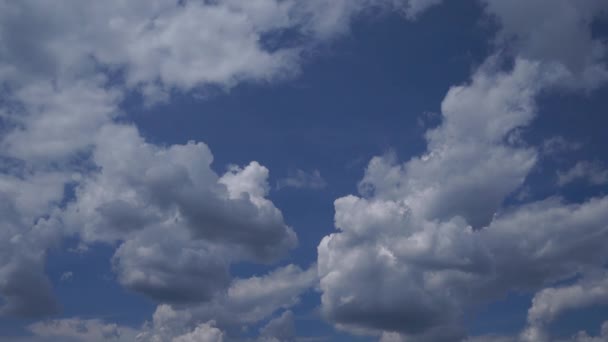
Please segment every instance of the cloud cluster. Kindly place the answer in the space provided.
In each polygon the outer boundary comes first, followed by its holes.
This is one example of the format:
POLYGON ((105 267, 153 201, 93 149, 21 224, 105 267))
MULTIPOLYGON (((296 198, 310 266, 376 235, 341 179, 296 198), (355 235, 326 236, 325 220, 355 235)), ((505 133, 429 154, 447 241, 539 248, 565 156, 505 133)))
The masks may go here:
MULTIPOLYGON (((202 322, 213 322, 213 326, 220 328, 227 331, 239 330, 243 327, 260 322, 280 309, 287 309, 298 303, 301 295, 317 283, 316 267, 312 267, 304 271, 295 265, 289 265, 277 269, 263 276, 243 279, 234 279, 226 291, 221 295, 217 296, 211 301, 184 307, 175 307, 168 305, 160 305, 155 311, 152 322, 144 326, 138 337, 138 341, 170 341, 172 337, 193 333, 202 322)), ((263 337, 273 337, 280 332, 284 323, 277 322, 261 332, 263 337)), ((224 337, 230 336, 225 332, 221 332, 224 337)), ((290 318, 283 318, 286 322, 290 318)))
POLYGON ((164 147, 147 143, 135 127, 122 123, 128 116, 121 107, 126 94, 139 93, 147 104, 169 100, 172 92, 199 92, 210 86, 228 89, 242 82, 267 82, 296 75, 303 57, 311 48, 347 32, 353 18, 369 9, 406 11, 413 14, 425 5, 419 1, 373 0, 341 1, 318 0, 305 2, 293 0, 211 1, 178 0, 130 1, 111 0, 93 4, 67 0, 58 11, 55 4, 28 0, 18 2, 0 1, 0 119, 2 126, 0 138, 0 195, 3 199, 0 235, 0 313, 33 316, 54 312, 57 307, 43 269, 47 249, 58 246, 66 235, 79 236, 85 243, 102 242, 118 245, 112 263, 121 284, 158 300, 173 302, 209 300, 230 283, 229 264, 244 260, 266 263, 276 261, 297 243, 295 232, 284 223, 280 211, 266 198, 268 170, 255 162, 218 176, 211 170, 212 154, 202 142, 164 147), (280 38, 285 34, 297 36, 295 43, 280 38))
MULTIPOLYGON (((370 11, 398 11, 413 20, 441 0, 260 0, 180 1, 174 0, 85 2, 66 0, 61 11, 56 10, 57 4, 32 0, 0 2, 0 314, 34 317, 55 313, 58 307, 44 269, 46 253, 68 236, 76 236, 83 245, 101 242, 117 247, 111 261, 119 283, 160 302, 152 320, 139 331, 95 320, 65 319, 32 324, 29 331, 43 339, 102 340, 157 341, 223 341, 237 327, 257 323, 296 304, 303 292, 320 282, 323 314, 339 327, 358 333, 376 334, 384 341, 451 341, 466 336, 460 323, 465 311, 514 290, 537 291, 522 338, 539 339, 548 334, 542 326, 564 311, 605 299, 605 275, 598 270, 607 262, 608 198, 599 196, 578 204, 555 198, 504 208, 505 200, 520 188, 538 160, 539 150, 523 142, 520 132, 536 117, 536 96, 554 88, 592 90, 608 78, 605 60, 608 46, 594 36, 590 25, 608 11, 605 0, 514 1, 481 0, 487 14, 498 21, 497 52, 474 73, 469 83, 451 88, 441 105, 442 123, 426 133, 427 152, 402 164, 390 155, 372 159, 359 186, 361 195, 336 199, 335 225, 340 231, 323 238, 318 248, 318 266, 305 270, 291 264, 259 277, 232 279, 229 265, 239 262, 275 263, 297 244, 297 236, 268 197, 268 169, 254 161, 242 167, 234 166, 221 175, 212 170, 212 151, 201 141, 162 147, 146 141, 121 108, 124 97, 135 92, 149 104, 169 100, 174 92, 201 92, 207 87, 231 88, 242 82, 269 82, 293 76, 311 48, 346 33, 357 16, 370 11), (573 286, 553 288, 554 282, 579 275, 580 279, 573 286)), ((293 314, 286 312, 262 329, 260 340, 280 341, 293 339, 293 314)), ((278 185, 319 188, 325 185, 319 173, 298 172, 278 185)), ((596 183, 605 176, 582 165, 562 174, 562 184, 584 176, 596 183)), ((607 336, 605 327, 600 337, 577 334, 576 341, 593 341, 607 336)))
MULTIPOLYGON (((355 333, 380 335, 383 341, 455 341, 466 337, 461 321, 468 310, 498 298, 511 291, 535 292, 561 280, 597 272, 608 262, 608 253, 601 247, 608 240, 608 197, 592 198, 582 203, 570 203, 557 197, 505 208, 506 199, 520 189, 538 160, 539 150, 525 142, 520 133, 535 118, 538 95, 556 88, 593 88, 605 81, 604 42, 592 38, 590 26, 593 19, 603 14, 605 3, 591 0, 575 4, 566 1, 526 3, 527 12, 511 2, 483 1, 487 13, 496 17, 501 25, 496 43, 504 50, 489 58, 473 75, 467 84, 451 87, 441 104, 442 124, 426 132, 427 152, 402 164, 392 154, 371 159, 359 188, 360 196, 349 195, 335 200, 335 224, 339 231, 324 238, 318 246, 318 263, 324 316, 339 327, 355 333), (573 51, 564 38, 584 45, 573 51), (505 59, 513 58, 512 66, 504 68, 505 59)), ((539 330, 528 339, 538 341, 546 332, 539 330)))

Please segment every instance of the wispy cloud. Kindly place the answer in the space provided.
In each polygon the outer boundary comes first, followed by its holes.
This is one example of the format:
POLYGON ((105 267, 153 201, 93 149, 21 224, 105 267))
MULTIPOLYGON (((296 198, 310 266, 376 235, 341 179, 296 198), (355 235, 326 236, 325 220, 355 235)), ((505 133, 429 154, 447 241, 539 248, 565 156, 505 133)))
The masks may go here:
POLYGON ((307 189, 312 189, 317 190, 325 188, 327 186, 327 182, 323 179, 319 171, 315 170, 309 173, 298 168, 295 172, 291 171, 287 177, 279 180, 276 185, 276 189, 279 190, 286 188, 307 189))
POLYGON ((602 163, 595 161, 579 161, 571 168, 565 171, 558 171, 557 176, 557 181, 558 185, 563 186, 578 181, 583 181, 593 185, 601 185, 608 184, 608 169, 602 163))

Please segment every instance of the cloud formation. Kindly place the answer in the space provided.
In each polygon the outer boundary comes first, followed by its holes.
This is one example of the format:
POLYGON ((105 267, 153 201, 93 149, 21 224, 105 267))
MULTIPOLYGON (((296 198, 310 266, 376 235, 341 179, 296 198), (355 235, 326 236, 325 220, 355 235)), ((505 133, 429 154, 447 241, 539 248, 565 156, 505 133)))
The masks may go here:
MULTIPOLYGON (((543 326, 563 312, 606 300, 605 275, 598 271, 607 261, 608 198, 600 197, 573 204, 556 197, 520 205, 504 206, 507 199, 522 186, 543 152, 525 142, 519 133, 535 119, 538 94, 558 88, 589 91, 606 82, 606 42, 594 36, 590 25, 608 11, 605 0, 515 1, 481 0, 486 14, 497 21, 496 53, 474 72, 469 83, 451 87, 441 105, 442 123, 426 133, 427 152, 404 163, 389 155, 372 158, 359 185, 360 193, 335 200, 335 224, 339 231, 324 238, 318 246, 318 265, 305 270, 291 264, 261 276, 233 280, 229 266, 242 261, 266 264, 277 262, 296 246, 298 237, 269 198, 268 169, 254 161, 219 174, 212 170, 213 154, 202 141, 160 147, 146 140, 121 109, 125 96, 140 94, 148 105, 169 100, 174 93, 204 92, 206 86, 228 90, 240 83, 282 81, 299 73, 302 62, 313 48, 347 33, 352 23, 363 12, 396 11, 413 21, 441 0, 339 0, 107 1, 91 4, 68 0, 61 12, 54 9, 55 4, 26 0, 17 2, 0 1, 0 228, 0 315, 39 317, 56 313, 59 307, 44 269, 47 251, 59 245, 66 236, 76 236, 84 250, 88 244, 101 243, 116 247, 111 262, 119 284, 160 302, 152 319, 139 331, 98 320, 66 319, 36 322, 28 328, 38 339, 100 340, 161 341, 223 341, 237 328, 258 323, 298 303, 302 294, 320 282, 323 314, 331 322, 351 332, 378 335, 382 341, 451 341, 466 337, 461 322, 466 310, 514 290, 536 292, 523 338, 535 340, 550 338, 543 326), (569 287, 554 287, 554 282, 577 276, 581 279, 569 287), (285 31, 297 37, 287 42, 279 39, 285 31)), ((260 340, 288 341, 294 338, 292 312, 286 311, 262 328, 260 340)), ((583 178, 594 184, 606 184, 606 171, 584 161, 557 176, 561 185, 583 178)), ((317 170, 310 174, 300 170, 277 183, 277 187, 321 188, 327 185, 317 170)), ((607 337, 606 324, 598 338, 580 332, 572 341, 597 341, 607 337)))
POLYGON ((295 76, 307 51, 347 32, 352 19, 366 10, 402 10, 410 14, 425 6, 420 2, 385 0, 331 1, 260 0, 246 1, 107 1, 93 5, 67 0, 58 12, 53 4, 30 0, 18 2, 0 1, 0 78, 2 82, 0 117, 2 121, 0 194, 3 198, 0 251, 0 312, 12 315, 45 315, 57 309, 43 268, 47 250, 58 245, 66 234, 80 236, 85 243, 100 242, 119 245, 112 261, 120 283, 155 299, 171 301, 208 300, 229 283, 228 264, 244 260, 267 263, 277 260, 296 244, 295 232, 284 223, 280 211, 266 198, 268 170, 255 162, 218 176, 210 169, 211 153, 203 143, 159 147, 145 141, 135 127, 122 123, 128 116, 121 107, 125 96, 136 92, 149 104, 169 100, 173 92, 201 92, 208 86, 227 90, 242 82, 268 82, 295 76), (299 37, 296 44, 268 39, 288 31, 299 37), (76 188, 74 196, 65 189, 76 188))
MULTIPOLYGON (((525 5, 539 11, 522 12, 516 4, 485 0, 486 12, 496 17, 502 25, 496 43, 513 54, 509 57, 500 51, 477 69, 467 84, 451 87, 441 104, 442 124, 426 132, 427 149, 425 154, 400 164, 393 155, 375 157, 371 160, 359 185, 360 196, 349 195, 335 200, 335 225, 339 231, 324 238, 317 249, 323 314, 338 327, 355 333, 379 335, 383 341, 451 341, 463 339, 466 335, 462 323, 465 311, 516 290, 534 292, 558 281, 600 270, 608 258, 600 246, 606 242, 608 201, 605 197, 593 198, 581 203, 569 203, 559 198, 550 198, 517 206, 504 206, 507 198, 518 190, 538 161, 539 150, 525 142, 520 133, 536 116, 538 94, 557 88, 592 88, 604 81, 605 67, 601 61, 605 56, 603 42, 591 36, 590 26, 592 19, 603 14, 604 3, 589 1, 578 5, 560 1, 558 5, 535 3, 525 5), (563 44, 564 30, 567 38, 582 44, 574 59, 559 47, 571 46, 563 44), (513 65, 504 69, 504 58, 514 58, 513 65), (561 24, 557 26, 535 27, 548 22, 561 24)), ((543 336, 535 335, 530 340, 538 340, 543 336)))
POLYGON ((608 170, 600 162, 586 161, 579 161, 571 168, 567 170, 557 172, 557 182, 561 187, 576 181, 583 181, 593 185, 601 185, 608 184, 608 170))

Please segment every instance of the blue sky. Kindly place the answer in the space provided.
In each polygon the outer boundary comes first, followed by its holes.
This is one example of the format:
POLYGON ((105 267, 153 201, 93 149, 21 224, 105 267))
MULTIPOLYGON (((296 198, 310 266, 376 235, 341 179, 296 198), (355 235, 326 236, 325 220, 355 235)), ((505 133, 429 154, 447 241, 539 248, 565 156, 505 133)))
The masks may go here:
POLYGON ((602 249, 608 241, 608 164, 605 105, 608 92, 608 8, 602 0, 519 1, 353 0, 158 1, 90 5, 68 0, 52 11, 41 1, 0 2, 0 136, 2 215, 0 224, 0 338, 10 341, 383 341, 602 341, 608 338, 608 253, 602 249))

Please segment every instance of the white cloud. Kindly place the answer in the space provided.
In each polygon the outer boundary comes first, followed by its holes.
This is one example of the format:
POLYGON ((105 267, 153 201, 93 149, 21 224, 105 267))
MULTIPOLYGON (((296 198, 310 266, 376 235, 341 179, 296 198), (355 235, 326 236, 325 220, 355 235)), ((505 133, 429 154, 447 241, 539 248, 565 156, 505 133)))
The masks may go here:
POLYGON ((2 82, 0 115, 5 126, 0 137, 0 155, 7 164, 0 177, 0 193, 3 198, 0 263, 0 293, 2 297, 2 313, 28 315, 52 312, 56 307, 44 272, 45 250, 59 242, 65 234, 79 234, 85 242, 102 241, 120 244, 113 261, 121 283, 159 299, 180 290, 188 298, 205 299, 228 283, 227 265, 235 260, 274 261, 296 244, 295 232, 285 225, 278 209, 265 198, 267 170, 256 163, 218 176, 210 170, 211 154, 202 142, 164 148, 146 143, 135 129, 115 123, 122 117, 121 100, 131 91, 140 92, 148 103, 169 100, 173 91, 187 92, 209 86, 228 89, 242 82, 267 82, 297 74, 304 51, 346 32, 353 17, 369 8, 394 9, 401 5, 389 0, 363 0, 356 3, 320 0, 313 2, 267 0, 235 1, 113 0, 91 4, 67 0, 60 5, 31 0, 0 2, 0 78, 2 82), (265 47, 265 36, 290 29, 303 36, 299 43, 265 47), (64 196, 64 187, 76 186, 76 199, 64 196), (71 200, 64 213, 59 208, 71 200), (214 280, 202 282, 212 274, 214 280), (332 18, 342 18, 335 25, 332 18))
POLYGON ((326 187, 327 183, 321 176, 320 172, 318 170, 314 170, 310 174, 303 170, 298 169, 294 172, 290 172, 289 176, 285 178, 278 180, 276 187, 278 190, 290 187, 298 189, 321 189, 326 187))
MULTIPOLYGON (((594 88, 606 80, 608 73, 602 61, 605 55, 605 43, 591 36, 591 22, 604 13, 605 3, 599 1, 518 3, 484 0, 486 12, 496 17, 501 26, 497 41, 499 50, 507 50, 514 58, 514 65, 509 73, 499 69, 502 53, 492 57, 473 74, 470 84, 451 88, 442 103, 442 124, 426 133, 427 153, 400 165, 392 155, 372 158, 359 185, 360 196, 346 196, 335 201, 335 225, 340 231, 324 238, 318 248, 318 262, 324 315, 339 327, 357 333, 379 334, 383 340, 452 341, 466 336, 460 322, 464 313, 473 306, 484 303, 513 290, 536 291, 556 281, 593 270, 605 264, 608 255, 600 251, 607 238, 606 226, 608 198, 594 198, 580 204, 568 204, 559 198, 503 209, 503 201, 519 188, 536 163, 538 151, 521 140, 519 131, 530 123, 536 112, 536 96, 542 91, 553 87, 594 88)), ((543 338, 545 332, 540 329, 530 329, 524 333, 533 340, 543 338)))
POLYGON ((587 161, 579 161, 571 168, 565 171, 557 171, 557 181, 558 185, 563 186, 581 180, 593 185, 601 185, 608 184, 608 169, 599 162, 587 161))
POLYGON ((550 63, 557 63, 564 67, 566 85, 575 88, 593 88, 608 80, 608 71, 603 61, 608 50, 605 42, 592 36, 591 23, 596 19, 605 16, 608 12, 608 6, 606 2, 601 0, 587 0, 581 1, 555 0, 530 1, 522 0, 512 1, 490 0, 481 0, 485 7, 486 12, 497 19, 501 29, 497 38, 499 46, 512 50, 514 54, 527 58, 550 63))
MULTIPOLYGON (((590 279, 583 279, 572 285, 553 288, 546 288, 536 293, 532 301, 532 305, 528 312, 528 326, 522 334, 522 339, 526 341, 534 341, 549 340, 546 330, 547 325, 566 312, 588 307, 604 305, 608 304, 608 278, 605 273, 591 275, 590 279)), ((585 335, 581 333, 577 338, 581 338, 585 335)))
MULTIPOLYGON (((189 333, 196 322, 207 322, 213 320, 215 325, 222 329, 241 328, 248 325, 257 323, 269 317, 280 309, 287 309, 297 304, 301 295, 315 285, 318 280, 315 267, 303 270, 293 264, 277 269, 263 276, 240 279, 234 279, 223 295, 215 296, 212 301, 184 307, 174 307, 167 305, 158 305, 151 324, 146 325, 138 339, 142 341, 168 341, 173 337, 189 333)), ((224 337, 228 336, 224 332, 224 337)))
MULTIPOLYGON (((0 116, 10 125, 0 138, 0 154, 12 163, 0 176, 0 289, 2 314, 31 316, 52 313, 57 307, 44 271, 46 250, 59 242, 64 234, 77 234, 86 242, 103 242, 119 244, 112 262, 121 284, 164 302, 203 302, 185 309, 162 305, 157 308, 148 336, 195 338, 224 336, 210 321, 216 318, 218 326, 257 322, 296 303, 301 293, 317 283, 317 272, 287 265, 263 277, 231 280, 227 267, 237 261, 273 262, 285 255, 297 242, 294 231, 286 225, 279 210, 267 199, 269 170, 254 162, 219 175, 211 170, 212 154, 203 142, 161 147, 146 142, 135 127, 116 123, 125 92, 139 90, 149 101, 168 100, 172 91, 186 92, 210 85, 228 89, 242 82, 266 82, 297 74, 304 50, 348 31, 352 19, 369 10, 400 10, 412 19, 440 1, 356 0, 176 2, 172 0, 83 2, 71 0, 58 12, 51 3, 26 1, 0 1, 0 77, 3 81, 0 116), (304 36, 300 45, 264 48, 264 34, 291 29, 304 36), (65 198, 64 186, 76 185, 75 198, 65 198), (61 202, 71 200, 64 210, 61 202)), ((389 156, 372 159, 360 187, 364 197, 349 196, 336 200, 336 226, 342 231, 325 238, 318 247, 324 314, 342 327, 383 334, 384 339, 449 340, 463 334, 458 320, 469 306, 516 288, 537 290, 558 279, 587 271, 606 261, 605 246, 608 202, 604 197, 573 205, 554 199, 500 211, 505 198, 519 188, 537 160, 537 151, 519 140, 517 130, 534 119, 536 94, 542 89, 559 84, 580 88, 594 88, 608 77, 603 61, 606 44, 592 37, 589 25, 606 5, 601 1, 507 2, 484 0, 488 14, 495 15, 501 24, 498 45, 514 51, 515 65, 511 72, 501 72, 497 62, 489 61, 474 75, 470 84, 451 88, 442 104, 443 124, 427 134, 428 152, 401 165, 389 156)), ((33 324, 32 331, 40 335, 79 338, 115 337, 114 326, 98 321, 67 320, 33 324)))
POLYGON ((601 246, 607 242, 608 198, 594 198, 580 204, 570 204, 555 198, 503 209, 503 201, 521 186, 537 160, 537 151, 520 140, 517 131, 529 124, 535 115, 535 97, 542 88, 555 83, 555 68, 518 58, 511 72, 501 72, 493 68, 492 60, 478 70, 469 84, 451 88, 442 104, 443 123, 426 134, 428 145, 426 154, 399 165, 392 156, 372 158, 360 186, 361 197, 347 196, 335 200, 335 224, 339 231, 324 238, 317 249, 323 314, 339 327, 357 333, 381 334, 385 340, 452 341, 466 336, 461 324, 465 312, 474 306, 485 303, 514 290, 535 291, 554 282, 601 267, 608 259, 601 246))
POLYGON ((75 191, 75 198, 58 217, 68 231, 80 234, 85 242, 110 242, 121 241, 113 259, 119 282, 126 286, 160 300, 178 301, 193 300, 206 300, 228 283, 228 264, 244 260, 266 262, 275 261, 296 245, 297 239, 293 230, 284 223, 280 212, 266 197, 268 170, 254 161, 244 168, 233 168, 220 178, 210 167, 213 157, 205 144, 191 142, 184 145, 175 145, 164 148, 146 143, 133 126, 110 124, 99 129, 91 159, 101 171, 92 173, 80 182, 75 191))
POLYGON ((82 342, 123 341, 125 342, 134 340, 136 333, 135 329, 119 326, 116 324, 108 324, 96 319, 90 320, 84 320, 77 318, 68 318, 64 319, 52 320, 39 322, 29 325, 28 328, 36 337, 44 338, 44 341, 55 340, 82 342))

